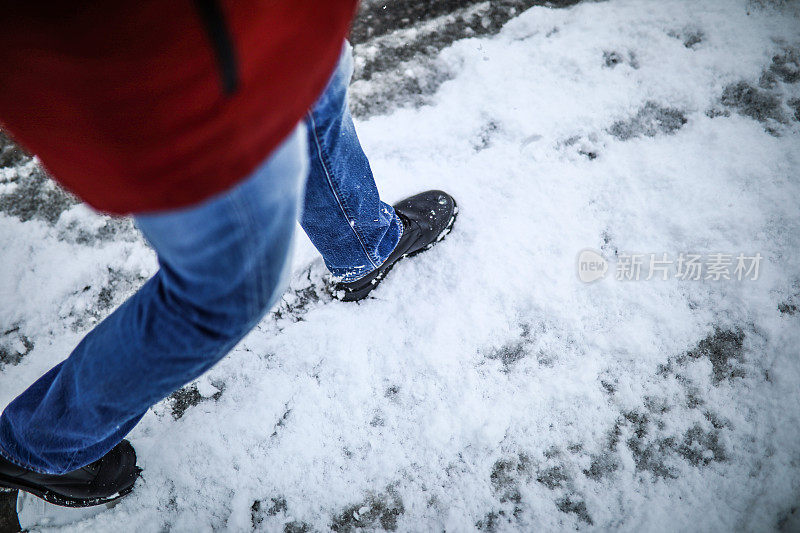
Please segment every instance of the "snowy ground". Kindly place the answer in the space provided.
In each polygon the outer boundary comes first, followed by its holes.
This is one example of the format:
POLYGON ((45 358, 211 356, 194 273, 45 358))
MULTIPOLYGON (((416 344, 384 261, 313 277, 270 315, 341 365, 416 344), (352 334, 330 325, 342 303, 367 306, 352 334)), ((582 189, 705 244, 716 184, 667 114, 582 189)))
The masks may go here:
MULTIPOLYGON (((462 208, 453 233, 430 252, 399 265, 369 300, 356 305, 332 301, 321 262, 304 236, 299 239, 291 288, 278 307, 232 354, 201 379, 153 408, 131 435, 145 473, 135 492, 112 509, 65 527, 64 531, 186 531, 521 530, 730 531, 800 531, 800 5, 730 1, 625 0, 523 9, 535 2, 431 2, 423 13, 411 1, 368 2, 354 31, 358 71, 352 94, 359 130, 387 202, 433 186, 451 191, 462 208), (716 252, 734 256, 729 279, 675 279, 677 267, 646 281, 649 253, 675 260, 682 254, 700 254, 707 270, 716 252), (576 257, 590 247, 611 262, 605 279, 588 285, 577 278, 576 257), (736 255, 763 256, 757 280, 735 278, 736 255), (641 281, 615 279, 629 254, 645 254, 641 281)), ((53 364, 62 359, 87 331, 154 272, 155 260, 129 222, 99 217, 53 188, 33 163, 8 146, 0 151, 0 405, 4 405, 53 364)))

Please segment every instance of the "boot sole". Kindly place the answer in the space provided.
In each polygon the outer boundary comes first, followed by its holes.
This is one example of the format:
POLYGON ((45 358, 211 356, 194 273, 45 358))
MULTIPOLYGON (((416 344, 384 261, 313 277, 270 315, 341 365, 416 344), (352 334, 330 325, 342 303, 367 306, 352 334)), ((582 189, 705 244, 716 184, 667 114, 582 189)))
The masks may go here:
POLYGON ((49 503, 63 507, 78 508, 82 508, 96 506, 106 504, 114 501, 130 493, 133 489, 133 485, 114 494, 106 497, 86 498, 77 498, 59 494, 51 490, 37 485, 29 484, 17 480, 13 480, 0 476, 0 488, 20 490, 33 495, 49 503))
MULTIPOLYGON (((370 292, 375 289, 396 264, 401 260, 408 257, 413 257, 429 249, 442 240, 451 232, 459 211, 457 203, 454 202, 454 210, 452 215, 446 226, 434 241, 416 251, 402 255, 397 260, 376 276, 366 288, 359 291, 347 292, 345 290, 345 295, 341 298, 336 298, 341 301, 348 302, 360 301, 367 297, 370 292)), ((333 291, 335 296, 337 291, 333 291)))

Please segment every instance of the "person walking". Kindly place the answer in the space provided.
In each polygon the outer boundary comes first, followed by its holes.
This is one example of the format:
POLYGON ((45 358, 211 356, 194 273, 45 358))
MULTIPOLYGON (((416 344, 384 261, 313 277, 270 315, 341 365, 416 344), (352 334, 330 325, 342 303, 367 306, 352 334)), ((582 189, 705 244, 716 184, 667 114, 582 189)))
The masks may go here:
POLYGON ((347 104, 347 89, 353 70, 352 50, 345 39, 356 7, 356 0, 197 1, 125 0, 114 2, 7 3, 0 25, 0 125, 36 156, 55 179, 97 210, 116 215, 130 215, 158 256, 159 271, 83 339, 65 361, 55 366, 9 404, 0 417, 0 487, 21 489, 61 506, 86 506, 104 504, 131 492, 140 472, 132 445, 124 438, 152 406, 217 363, 260 321, 286 288, 293 233, 298 219, 336 281, 335 290, 345 302, 366 298, 398 260, 429 248, 451 229, 458 209, 452 196, 437 189, 417 194, 392 206, 381 201, 369 163, 360 145, 347 104))

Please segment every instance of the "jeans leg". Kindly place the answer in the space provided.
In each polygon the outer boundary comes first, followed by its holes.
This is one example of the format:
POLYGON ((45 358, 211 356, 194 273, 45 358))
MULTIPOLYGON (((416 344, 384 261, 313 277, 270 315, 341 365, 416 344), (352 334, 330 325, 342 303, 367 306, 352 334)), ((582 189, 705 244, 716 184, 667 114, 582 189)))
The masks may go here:
POLYGON ((16 464, 45 473, 59 474, 79 468, 102 457, 132 429, 150 406, 212 367, 250 331, 279 296, 287 276, 290 249, 300 205, 307 168, 306 132, 302 124, 251 176, 231 190, 200 205, 171 212, 136 217, 136 223, 158 254, 160 269, 157 274, 83 339, 70 356, 17 397, 0 416, 0 453, 16 464))
POLYGON ((310 166, 307 182, 301 224, 312 242, 322 255, 328 269, 336 276, 350 282, 367 274, 382 264, 394 249, 402 233, 402 225, 391 206, 381 201, 368 160, 360 145, 347 104, 347 90, 352 74, 353 62, 350 44, 346 42, 339 63, 327 87, 306 118, 310 166))

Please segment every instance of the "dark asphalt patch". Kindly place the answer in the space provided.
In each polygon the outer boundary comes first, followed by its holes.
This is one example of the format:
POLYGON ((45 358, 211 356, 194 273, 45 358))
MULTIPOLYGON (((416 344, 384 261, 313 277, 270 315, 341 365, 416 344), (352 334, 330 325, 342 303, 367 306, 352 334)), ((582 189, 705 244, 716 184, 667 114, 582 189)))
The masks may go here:
POLYGON ((357 58, 361 45, 376 51, 363 56, 357 64, 354 80, 372 81, 368 88, 352 92, 350 100, 351 110, 355 116, 364 117, 385 113, 402 106, 419 106, 428 103, 428 97, 453 75, 436 62, 437 54, 455 41, 465 38, 497 34, 506 22, 530 7, 539 6, 563 8, 578 4, 582 0, 506 0, 489 2, 474 0, 456 1, 450 0, 417 2, 410 0, 398 0, 391 2, 365 2, 353 27, 351 40, 356 46, 357 58), (418 28, 416 33, 392 39, 392 31, 418 28), (424 30, 423 26, 435 20, 436 28, 424 30), (415 76, 409 77, 404 73, 412 64, 415 76))
POLYGON ((782 110, 781 98, 768 90, 753 86, 747 82, 743 81, 728 86, 724 89, 720 100, 722 105, 733 109, 738 113, 763 123, 773 120, 779 122, 787 122, 782 110))
POLYGON ((0 168, 7 168, 19 166, 30 160, 30 156, 15 144, 12 139, 0 130, 0 168))
POLYGON ((654 102, 647 102, 634 116, 626 120, 621 120, 613 124, 608 132, 618 139, 624 141, 643 136, 654 137, 659 134, 673 134, 688 122, 685 113, 681 110, 660 105, 654 102))
POLYGON ((219 390, 208 398, 203 397, 200 393, 196 385, 186 386, 176 391, 168 397, 168 403, 170 404, 172 416, 176 420, 180 419, 190 408, 196 406, 205 401, 210 400, 216 401, 220 399, 224 391, 225 387, 224 383, 214 383, 213 385, 219 390))
POLYGON ((725 380, 730 380, 744 376, 744 370, 736 364, 744 361, 744 350, 743 345, 746 334, 740 329, 724 329, 716 328, 714 332, 699 342, 696 348, 688 352, 687 356, 694 359, 706 358, 712 363, 713 380, 715 384, 725 380))
MULTIPOLYGON (((350 38, 353 43, 362 43, 371 38, 389 33, 394 30, 408 28, 437 17, 455 12, 485 2, 485 0, 371 0, 362 2, 358 16, 354 22, 350 38)), ((512 9, 516 9, 517 14, 522 10, 538 5, 557 8, 570 6, 578 3, 582 0, 558 0, 544 1, 540 0, 526 1, 503 0, 491 2, 499 10, 507 13, 512 9)))
POLYGON ((7 365, 13 366, 19 364, 25 356, 26 356, 33 350, 34 346, 33 342, 25 335, 20 332, 20 327, 16 326, 0 334, 0 371, 7 365))
POLYGON ((680 40, 685 48, 690 49, 694 49, 704 40, 705 36, 704 32, 698 28, 684 28, 679 31, 672 31, 668 33, 669 36, 680 40))
POLYGON ((33 219, 41 220, 51 225, 56 224, 62 212, 78 203, 77 199, 62 189, 46 176, 41 168, 37 167, 30 175, 17 181, 16 186, 11 191, 0 195, 0 212, 17 218, 24 222, 33 219))
POLYGON ((363 502, 348 506, 335 516, 330 525, 330 529, 338 533, 357 531, 365 529, 373 530, 379 528, 388 531, 396 531, 399 517, 405 513, 405 506, 399 495, 393 489, 388 489, 385 493, 369 495, 363 502))

